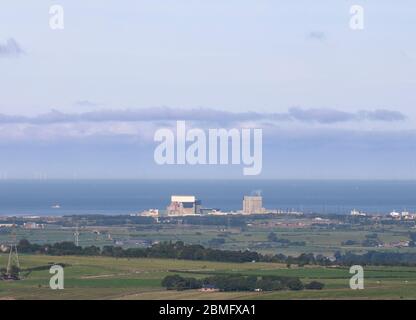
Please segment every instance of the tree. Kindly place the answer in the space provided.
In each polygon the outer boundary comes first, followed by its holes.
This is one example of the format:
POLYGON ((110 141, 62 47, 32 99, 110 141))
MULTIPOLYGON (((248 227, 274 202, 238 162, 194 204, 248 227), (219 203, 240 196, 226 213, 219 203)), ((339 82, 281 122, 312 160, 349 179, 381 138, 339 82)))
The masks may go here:
POLYGON ((313 281, 305 285, 305 289, 312 290, 322 290, 324 286, 324 284, 320 282, 316 281, 313 281))
POLYGON ((182 290, 193 289, 197 289, 202 287, 202 283, 201 281, 194 278, 185 278, 178 275, 173 275, 169 276, 166 276, 162 281, 162 286, 166 287, 168 291, 169 290, 182 290))
POLYGON ((291 290, 300 290, 304 289, 304 286, 302 282, 298 278, 294 278, 287 281, 287 287, 291 290))

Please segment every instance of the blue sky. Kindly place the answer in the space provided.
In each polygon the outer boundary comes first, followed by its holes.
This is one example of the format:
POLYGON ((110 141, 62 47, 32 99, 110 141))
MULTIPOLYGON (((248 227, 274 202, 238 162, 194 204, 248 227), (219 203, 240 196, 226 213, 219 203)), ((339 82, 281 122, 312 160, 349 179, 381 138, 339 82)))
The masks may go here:
POLYGON ((42 175, 53 178, 64 177, 140 178, 165 177, 210 177, 241 178, 241 168, 156 166, 153 161, 153 134, 156 129, 187 117, 193 127, 262 127, 264 131, 263 178, 330 178, 397 179, 416 178, 415 148, 416 62, 415 24, 416 8, 412 1, 323 1, 255 1, 237 0, 181 1, 177 0, 121 1, 82 1, 78 0, 44 1, 3 0, 0 12, 0 144, 3 155, 0 160, 0 174, 9 177, 30 178, 42 175), (49 7, 53 4, 63 5, 65 12, 65 30, 49 29, 49 7), (364 31, 353 31, 349 28, 350 6, 357 3, 364 7, 364 31))

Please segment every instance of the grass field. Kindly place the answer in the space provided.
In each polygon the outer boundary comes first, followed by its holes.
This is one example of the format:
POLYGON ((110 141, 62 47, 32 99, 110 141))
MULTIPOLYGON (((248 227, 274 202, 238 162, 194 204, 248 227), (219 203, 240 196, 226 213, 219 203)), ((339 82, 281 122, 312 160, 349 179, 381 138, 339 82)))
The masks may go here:
MULTIPOLYGON (((352 276, 346 268, 303 267, 299 268, 292 266, 289 270, 286 265, 262 263, 224 263, 160 259, 121 259, 101 257, 59 257, 36 255, 21 255, 22 269, 48 265, 52 263, 65 263, 65 290, 50 290, 49 281, 51 276, 47 270, 30 272, 22 281, 8 282, 0 281, 0 299, 416 299, 416 268, 394 267, 365 267, 365 289, 356 291, 349 288, 349 280, 352 276), (294 276, 298 277, 305 283, 315 280, 325 283, 325 288, 320 291, 240 292, 223 292, 205 293, 197 291, 169 291, 162 288, 161 281, 166 275, 179 274, 200 278, 219 273, 229 273, 261 276, 265 275, 294 276)), ((330 226, 314 226, 311 218, 276 217, 272 219, 255 220, 244 227, 205 225, 172 224, 100 226, 90 225, 80 228, 80 246, 96 245, 101 247, 107 245, 138 248, 160 241, 182 241, 188 244, 197 244, 224 250, 251 250, 266 254, 280 253, 296 256, 302 253, 322 254, 331 257, 336 251, 362 253, 372 250, 394 252, 416 252, 416 247, 386 246, 365 247, 362 243, 370 235, 376 233, 379 240, 383 243, 392 243, 409 240, 409 234, 414 227, 407 225, 396 224, 382 225, 376 222, 369 224, 351 224, 337 229, 330 226), (268 240, 269 232, 274 232, 281 239, 290 240, 290 245, 282 245, 268 240), (348 246, 343 244, 348 240, 355 240, 355 244, 348 246), (224 239, 219 246, 211 240, 224 239)), ((27 239, 32 243, 42 244, 74 240, 74 227, 49 225, 44 229, 17 229, 17 240, 27 239)), ((3 228, 0 233, 0 244, 10 241, 10 230, 3 228)), ((8 256, 0 254, 0 268, 6 266, 8 256)))
MULTIPOLYGON (((196 225, 192 226, 188 225, 126 226, 101 227, 102 234, 96 235, 93 231, 99 227, 91 227, 80 229, 79 241, 81 246, 94 245, 98 246, 111 245, 117 240, 117 246, 128 247, 141 247, 135 242, 146 241, 152 242, 163 241, 176 241, 180 240, 188 244, 200 244, 206 247, 212 247, 209 240, 222 238, 225 242, 218 248, 232 250, 244 250, 248 249, 262 253, 269 254, 282 253, 286 255, 298 255, 302 253, 309 253, 331 255, 336 251, 349 251, 360 254, 370 250, 387 250, 395 252, 416 252, 416 247, 389 248, 369 247, 359 245, 346 246, 341 243, 348 240, 363 241, 369 233, 377 233, 380 241, 385 242, 396 242, 409 240, 409 228, 395 225, 381 227, 376 224, 365 226, 353 226, 345 230, 322 229, 314 227, 300 227, 286 228, 270 226, 266 225, 255 225, 244 228, 217 226, 196 225), (279 238, 289 240, 293 242, 306 242, 301 246, 294 245, 284 246, 268 241, 268 234, 273 231, 279 238), (111 233, 111 240, 107 237, 111 233)), ((45 229, 35 230, 17 229, 17 239, 26 239, 33 243, 43 244, 64 241, 74 241, 74 228, 49 227, 45 229)), ((10 239, 10 233, 0 233, 0 243, 7 243, 10 239)), ((274 223, 280 221, 291 222, 282 219, 269 220, 274 223)), ((298 221, 308 223, 307 219, 298 221)))
MULTIPOLYGON (((48 270, 30 272, 23 281, 0 281, 0 299, 416 299, 416 268, 404 267, 365 267, 365 290, 350 290, 349 285, 350 276, 348 268, 318 267, 286 268, 285 265, 269 263, 223 263, 200 261, 194 261, 159 259, 121 259, 101 257, 88 257, 28 255, 21 255, 21 268, 26 268, 46 265, 50 263, 65 263, 65 290, 50 290, 49 285, 50 274, 48 270), (304 283, 315 279, 326 284, 322 291, 305 290, 301 291, 252 292, 221 292, 205 293, 193 290, 180 292, 164 290, 161 286, 161 280, 168 274, 178 274, 196 277, 203 277, 216 273, 236 273, 248 275, 268 275, 299 276, 304 283)), ((4 266, 7 261, 7 255, 0 255, 0 265, 4 266)))

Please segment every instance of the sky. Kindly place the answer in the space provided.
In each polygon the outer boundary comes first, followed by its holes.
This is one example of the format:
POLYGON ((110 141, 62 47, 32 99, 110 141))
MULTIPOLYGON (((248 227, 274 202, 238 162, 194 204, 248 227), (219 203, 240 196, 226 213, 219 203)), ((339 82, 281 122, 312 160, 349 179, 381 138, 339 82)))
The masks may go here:
POLYGON ((239 165, 208 166, 200 165, 157 165, 152 157, 157 144, 152 138, 158 128, 175 128, 175 120, 186 120, 189 128, 263 128, 263 171, 257 178, 293 179, 416 179, 416 108, 416 23, 416 6, 409 0, 397 2, 382 0, 305 1, 243 0, 141 0, 133 1, 73 0, 45 1, 3 0, 0 9, 0 178, 225 178, 246 179, 239 165), (50 6, 57 4, 64 8, 64 30, 50 29, 50 6), (351 5, 361 5, 364 10, 364 30, 351 30, 351 5))

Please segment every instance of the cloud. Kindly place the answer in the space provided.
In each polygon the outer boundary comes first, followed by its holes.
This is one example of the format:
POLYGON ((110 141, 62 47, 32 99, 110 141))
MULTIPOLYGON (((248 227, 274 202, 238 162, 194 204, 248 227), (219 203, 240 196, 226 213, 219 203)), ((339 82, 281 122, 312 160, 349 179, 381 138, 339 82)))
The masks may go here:
POLYGON ((6 41, 6 43, 0 43, 0 57, 18 57, 23 54, 24 54, 24 51, 16 41, 12 38, 11 38, 6 41))
POLYGON ((209 122, 225 123, 251 121, 264 119, 283 120, 290 120, 288 114, 270 113, 245 112, 235 113, 206 108, 184 109, 176 109, 165 107, 159 107, 155 108, 134 109, 114 110, 103 110, 91 111, 80 113, 66 113, 55 110, 32 117, 0 114, 0 123, 22 123, 41 124, 81 122, 107 122, 111 121, 122 122, 163 121, 170 121, 183 120, 209 122))
POLYGON ((318 31, 311 31, 307 36, 307 38, 313 40, 324 41, 326 38, 326 34, 324 32, 318 31))
POLYGON ((96 107, 100 105, 101 104, 97 103, 87 100, 78 100, 80 101, 76 101, 75 104, 76 106, 85 107, 96 107))
POLYGON ((299 132, 309 128, 316 132, 322 129, 333 129, 339 132, 343 129, 330 124, 349 123, 357 123, 361 121, 373 121, 382 122, 401 121, 406 118, 403 114, 393 111, 383 110, 347 112, 331 109, 305 109, 297 107, 291 108, 286 112, 276 113, 252 112, 229 112, 206 108, 184 109, 177 109, 166 107, 155 108, 116 110, 100 110, 77 113, 67 113, 56 110, 34 116, 10 115, 0 114, 0 143, 13 143, 19 141, 59 141, 91 139, 102 142, 118 139, 140 143, 148 143, 153 141, 153 133, 160 128, 170 128, 175 131, 177 120, 185 120, 188 128, 200 128, 204 130, 211 128, 262 128, 265 135, 270 135, 275 140, 279 135, 284 134, 283 129, 287 129, 291 136, 297 136, 299 132), (321 124, 319 128, 314 123, 321 124), (313 123, 313 127, 306 125, 313 123))
POLYGON ((65 113, 57 110, 31 117, 25 116, 0 114, 0 124, 15 123, 42 124, 74 123, 83 122, 127 122, 172 121, 180 120, 204 122, 204 123, 231 124, 244 122, 263 121, 281 122, 286 121, 313 122, 324 124, 328 124, 353 121, 401 121, 407 118, 401 112, 379 109, 372 111, 365 110, 356 112, 346 112, 328 108, 312 108, 306 109, 298 107, 291 107, 288 112, 276 113, 252 112, 230 112, 207 108, 181 109, 165 107, 152 108, 113 110, 109 109, 105 110, 90 111, 81 113, 65 113))
POLYGON ((400 112, 383 109, 378 109, 371 111, 364 110, 356 112, 347 112, 326 108, 318 108, 304 109, 297 107, 289 108, 289 114, 292 119, 305 122, 314 122, 326 124, 355 121, 386 121, 384 122, 402 121, 406 119, 406 116, 400 112))
MULTIPOLYGON (((157 166, 153 159, 154 148, 159 144, 153 141, 154 129, 144 127, 133 136, 124 136, 126 128, 110 128, 108 123, 95 124, 98 135, 94 135, 92 129, 80 123, 70 125, 66 124, 43 126, 25 129, 28 138, 19 140, 0 139, 0 145, 4 155, 0 160, 3 172, 9 172, 9 177, 24 175, 31 172, 48 172, 48 176, 71 177, 75 170, 81 177, 132 177, 133 173, 142 173, 148 177, 175 178, 186 178, 205 177, 210 178, 241 177, 241 167, 229 166, 188 166, 157 166), (55 139, 42 140, 34 138, 44 130, 48 136, 51 132, 57 135, 55 139), (121 130, 123 135, 110 135, 110 130, 121 130), (65 136, 72 131, 74 136, 65 136), (148 139, 141 134, 149 134, 148 139), (85 132, 91 135, 85 137, 85 132)), ((264 178, 354 178, 367 179, 371 177, 380 179, 415 178, 414 166, 416 130, 399 132, 342 130, 333 128, 297 130, 282 130, 275 127, 274 131, 263 131, 263 170, 262 174, 264 178)), ((129 123, 128 126, 143 126, 148 125, 129 123)))
POLYGON ((331 123, 351 121, 356 120, 356 114, 352 113, 345 112, 332 109, 327 109, 323 108, 319 109, 304 109, 297 107, 293 107, 289 109, 289 115, 294 119, 300 121, 308 122, 331 123))
POLYGON ((395 121, 401 121, 406 119, 406 118, 402 113, 395 111, 388 110, 382 109, 377 109, 379 110, 371 111, 362 111, 360 114, 362 117, 368 120, 383 121, 390 121, 388 122, 395 121))

